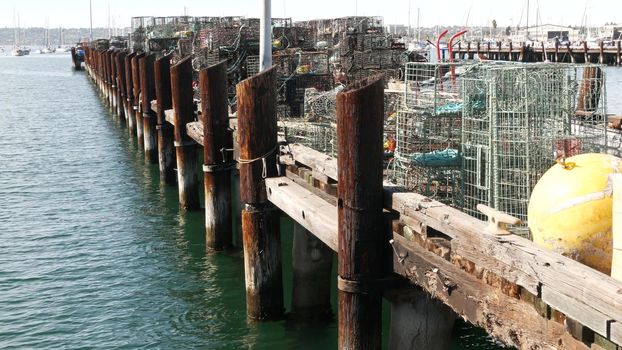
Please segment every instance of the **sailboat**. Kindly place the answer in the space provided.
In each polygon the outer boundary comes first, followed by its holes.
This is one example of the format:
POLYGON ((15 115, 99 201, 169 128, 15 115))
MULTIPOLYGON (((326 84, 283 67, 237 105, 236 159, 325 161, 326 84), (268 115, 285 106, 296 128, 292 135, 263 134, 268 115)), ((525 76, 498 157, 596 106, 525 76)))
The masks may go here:
POLYGON ((70 48, 64 45, 63 31, 62 27, 59 27, 59 39, 60 43, 58 47, 56 48, 56 52, 63 53, 67 52, 71 49, 70 48))
POLYGON ((45 48, 41 49, 39 53, 42 54, 47 54, 55 52, 55 49, 50 46, 49 41, 49 29, 48 20, 46 17, 46 22, 45 41, 45 48))
MULTIPOLYGON (((24 49, 20 46, 20 36, 19 19, 19 15, 17 18, 17 27, 15 27, 14 32, 14 45, 11 51, 11 55, 14 56, 23 56, 26 54, 24 49)), ((14 22, 14 26, 15 26, 15 9, 14 12, 14 16, 13 20, 14 22)))

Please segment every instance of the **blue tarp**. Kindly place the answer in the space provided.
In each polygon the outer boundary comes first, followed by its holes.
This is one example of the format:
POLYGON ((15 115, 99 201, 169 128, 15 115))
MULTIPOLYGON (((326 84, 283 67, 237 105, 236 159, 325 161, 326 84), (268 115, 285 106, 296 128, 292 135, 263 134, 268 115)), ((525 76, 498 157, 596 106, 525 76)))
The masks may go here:
POLYGON ((411 155, 411 160, 414 164, 418 166, 431 167, 459 167, 461 163, 461 156, 458 150, 450 148, 443 150, 438 150, 426 153, 415 153, 411 155))

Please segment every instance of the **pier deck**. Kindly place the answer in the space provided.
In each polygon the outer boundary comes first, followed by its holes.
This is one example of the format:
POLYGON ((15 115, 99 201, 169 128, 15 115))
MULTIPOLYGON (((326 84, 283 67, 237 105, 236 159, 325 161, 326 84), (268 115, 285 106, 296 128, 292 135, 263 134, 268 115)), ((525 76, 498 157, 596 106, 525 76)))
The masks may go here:
MULTIPOLYGON (((408 297, 403 288, 422 289, 467 320, 483 328, 503 343, 523 349, 553 348, 574 349, 607 348, 615 349, 622 345, 622 283, 570 259, 538 247, 533 242, 517 236, 495 236, 486 232, 487 223, 417 193, 406 192, 396 186, 383 184, 383 204, 386 230, 377 233, 384 237, 384 245, 378 248, 386 252, 385 274, 378 280, 370 281, 391 302, 408 297)), ((264 178, 267 200, 311 233, 333 251, 338 252, 338 210, 339 200, 336 195, 338 160, 301 145, 291 144, 280 147, 278 155, 286 170, 281 176, 264 178)), ((183 125, 175 125, 175 110, 167 109, 165 121, 201 146, 206 142, 203 122, 200 117, 183 125)), ((85 68, 104 95, 110 89, 103 80, 103 70, 98 68, 99 56, 109 52, 92 52, 85 68)), ((152 101, 149 106, 157 112, 158 103, 152 101)), ((229 127, 237 127, 233 121, 229 127)))

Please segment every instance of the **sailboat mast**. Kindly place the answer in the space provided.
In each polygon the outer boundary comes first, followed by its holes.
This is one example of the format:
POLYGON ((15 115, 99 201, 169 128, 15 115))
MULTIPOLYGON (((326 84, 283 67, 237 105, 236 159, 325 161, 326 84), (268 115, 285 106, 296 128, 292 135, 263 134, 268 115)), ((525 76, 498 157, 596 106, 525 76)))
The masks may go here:
POLYGON ((411 37, 411 5, 412 1, 410 0, 409 0, 408 15, 408 37, 411 37))
POLYGON ((92 15, 92 0, 89 0, 90 19, 90 23, 89 38, 90 43, 93 39, 92 15))
POLYGON ((526 38, 528 41, 529 37, 529 4, 530 4, 529 0, 527 0, 527 5, 526 22, 526 38))
POLYGON ((417 41, 420 42, 421 42, 421 36, 420 19, 420 9, 418 6, 417 13, 417 41))
POLYGON ((16 12, 14 7, 13 12, 13 17, 14 35, 14 48, 17 47, 18 41, 18 30, 16 24, 16 12))
POLYGON ((110 3, 108 3, 108 39, 111 39, 111 27, 110 10, 110 3))

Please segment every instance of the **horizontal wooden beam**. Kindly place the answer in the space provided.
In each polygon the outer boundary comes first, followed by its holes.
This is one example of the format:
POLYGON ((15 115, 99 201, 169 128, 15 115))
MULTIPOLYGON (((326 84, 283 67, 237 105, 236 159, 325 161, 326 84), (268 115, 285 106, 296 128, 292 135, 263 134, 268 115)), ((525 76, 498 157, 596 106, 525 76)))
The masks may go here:
POLYGON ((200 122, 192 122, 187 124, 186 125, 186 129, 187 135, 195 141, 200 145, 202 146, 204 145, 204 141, 203 124, 200 122))
POLYGON ((165 120, 169 123, 174 126, 175 125, 175 121, 174 116, 175 112, 174 109, 169 109, 164 111, 165 115, 165 120))
POLYGON ((268 199, 290 217, 311 232, 334 251, 337 251, 337 207, 322 199, 287 177, 279 177, 265 179, 268 199))
MULTIPOLYGON (((622 344, 622 283, 589 267, 561 255, 536 246, 533 242, 518 236, 495 236, 486 233, 485 223, 465 213, 419 194, 405 191, 398 187, 385 183, 384 207, 400 213, 401 217, 433 230, 449 237, 452 252, 470 261, 478 267, 489 271, 543 299, 551 307, 560 311, 617 344, 622 344)), ((291 157, 295 162, 306 166, 335 180, 337 167, 335 159, 301 145, 288 145, 285 149, 292 154, 281 156, 285 158, 291 157)))

